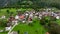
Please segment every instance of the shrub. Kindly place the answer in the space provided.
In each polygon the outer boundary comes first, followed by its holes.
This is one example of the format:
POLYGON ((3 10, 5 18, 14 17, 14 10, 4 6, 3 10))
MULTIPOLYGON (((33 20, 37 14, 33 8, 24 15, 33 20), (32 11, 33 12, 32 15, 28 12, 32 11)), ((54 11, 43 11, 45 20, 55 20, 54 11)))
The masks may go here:
POLYGON ((60 25, 59 25, 56 23, 52 22, 47 25, 49 26, 48 30, 50 33, 51 34, 60 34, 60 25))
POLYGON ((32 26, 33 26, 33 23, 30 23, 27 25, 32 26))
POLYGON ((6 11, 9 15, 10 11, 9 10, 6 11))

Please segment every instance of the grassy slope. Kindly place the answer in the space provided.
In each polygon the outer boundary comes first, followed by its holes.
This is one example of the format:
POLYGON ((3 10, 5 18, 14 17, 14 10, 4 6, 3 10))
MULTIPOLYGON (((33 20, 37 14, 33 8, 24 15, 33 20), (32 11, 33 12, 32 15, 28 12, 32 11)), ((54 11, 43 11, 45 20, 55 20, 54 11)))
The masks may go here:
POLYGON ((14 31, 18 31, 19 29, 20 34, 24 34, 25 31, 28 31, 28 34, 45 34, 46 30, 43 28, 44 27, 40 25, 38 20, 35 20, 37 21, 32 23, 34 23, 33 26, 29 26, 25 24, 20 24, 16 26, 13 30, 14 31), (37 30, 39 32, 34 32, 37 30))
POLYGON ((0 34, 7 34, 7 32, 1 32, 0 34))

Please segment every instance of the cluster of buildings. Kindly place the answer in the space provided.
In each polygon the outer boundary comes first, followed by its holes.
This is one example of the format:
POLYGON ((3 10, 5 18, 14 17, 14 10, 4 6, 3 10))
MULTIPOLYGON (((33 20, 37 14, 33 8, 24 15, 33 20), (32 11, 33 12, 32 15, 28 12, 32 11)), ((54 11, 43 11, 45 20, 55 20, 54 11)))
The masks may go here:
POLYGON ((32 11, 27 11, 22 14, 17 14, 15 17, 15 19, 17 19, 23 22, 23 23, 27 21, 29 22, 33 20, 33 18, 37 18, 42 19, 43 16, 52 16, 56 18, 56 19, 60 19, 60 12, 54 12, 50 10, 46 11, 42 10, 44 11, 38 11, 38 12, 34 10, 30 10, 32 11))
MULTIPOLYGON (((15 16, 11 16, 6 20, 8 20, 7 27, 5 27, 5 30, 8 31, 12 28, 13 25, 19 23, 19 22, 23 23, 27 23, 28 24, 33 22, 31 21, 35 18, 43 19, 41 18, 44 16, 52 16, 56 18, 56 19, 60 19, 60 12, 54 12, 50 10, 46 11, 46 10, 39 11, 31 10, 32 11, 27 11, 23 13, 22 13, 18 11, 17 10, 18 14, 15 16)), ((7 17, 3 15, 0 19, 5 19, 7 17)))

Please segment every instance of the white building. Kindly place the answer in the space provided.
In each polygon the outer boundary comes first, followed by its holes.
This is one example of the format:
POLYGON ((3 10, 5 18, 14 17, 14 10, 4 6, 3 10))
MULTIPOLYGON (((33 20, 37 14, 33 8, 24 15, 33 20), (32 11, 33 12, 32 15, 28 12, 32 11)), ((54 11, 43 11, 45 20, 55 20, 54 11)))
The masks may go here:
POLYGON ((5 27, 5 31, 7 31, 11 30, 11 26, 9 27, 5 27))
POLYGON ((5 30, 0 30, 0 32, 3 32, 5 30))
POLYGON ((18 23, 18 20, 13 20, 12 22, 12 26, 13 25, 18 23))
POLYGON ((58 16, 56 16, 56 19, 59 19, 60 17, 58 16))
POLYGON ((16 14, 15 19, 19 19, 19 16, 17 15, 16 14))
POLYGON ((25 15, 28 16, 30 14, 26 13, 25 15))
POLYGON ((1 19, 5 19, 6 17, 4 14, 1 18, 1 19))
POLYGON ((27 21, 22 21, 22 23, 25 23, 27 21))

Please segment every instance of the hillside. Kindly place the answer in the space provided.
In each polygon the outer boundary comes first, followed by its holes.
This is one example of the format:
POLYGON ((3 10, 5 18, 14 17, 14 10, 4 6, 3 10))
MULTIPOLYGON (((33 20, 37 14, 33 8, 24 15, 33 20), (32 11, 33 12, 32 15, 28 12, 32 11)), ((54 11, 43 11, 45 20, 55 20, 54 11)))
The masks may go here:
POLYGON ((55 7, 60 9, 60 0, 0 0, 0 6, 3 7, 24 7, 22 8, 26 7, 31 8, 37 7, 35 8, 40 8, 51 7, 55 7))

